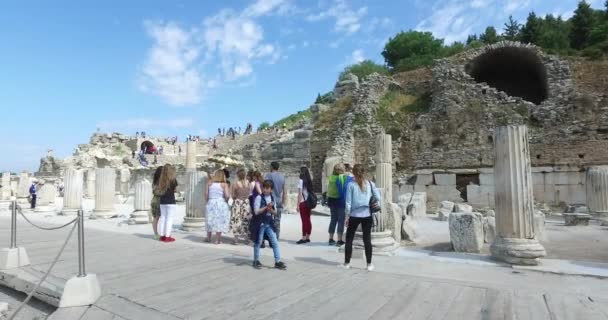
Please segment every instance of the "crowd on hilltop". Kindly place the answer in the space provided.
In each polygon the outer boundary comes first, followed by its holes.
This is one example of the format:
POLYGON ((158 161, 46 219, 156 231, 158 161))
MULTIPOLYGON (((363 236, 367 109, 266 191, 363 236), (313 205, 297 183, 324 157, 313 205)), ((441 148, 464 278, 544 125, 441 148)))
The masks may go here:
MULTIPOLYGON (((211 243, 215 234, 214 244, 222 244, 222 234, 233 233, 232 244, 237 245, 242 240, 253 246, 253 266, 258 269, 262 267, 260 260, 260 249, 265 248, 267 243, 273 250, 276 268, 281 269, 287 268, 281 259, 278 240, 281 232, 281 218, 287 195, 286 181, 278 162, 272 162, 270 172, 263 176, 260 171, 248 171, 244 168, 239 168, 236 172, 236 176, 231 182, 229 170, 223 169, 212 172, 204 196, 206 203, 206 242, 211 243)), ((345 246, 344 268, 350 268, 353 240, 357 229, 361 226, 368 270, 373 271, 372 257, 371 230, 375 222, 375 214, 379 209, 380 196, 373 182, 366 178, 365 166, 359 165, 338 164, 333 169, 333 173, 327 180, 327 191, 323 196, 330 208, 331 216, 328 228, 329 239, 328 245, 345 246), (333 236, 337 234, 337 242, 333 236)), ((175 166, 167 164, 155 170, 153 178, 153 196, 151 205, 153 218, 153 230, 155 239, 167 243, 175 241, 171 235, 176 206, 175 194, 177 185, 175 166)), ((302 237, 295 243, 299 245, 311 243, 312 230, 311 212, 317 205, 318 199, 313 190, 311 176, 308 167, 301 167, 298 186, 298 200, 297 211, 300 215, 302 227, 302 237)))
MULTIPOLYGON (((231 127, 227 129, 225 128, 218 128, 218 136, 227 136, 233 138, 231 139, 235 139, 237 135, 241 135, 242 129, 241 131, 241 127, 231 127)), ((244 135, 248 135, 252 133, 253 129, 253 125, 249 122, 246 127, 246 128, 242 134, 244 135)))

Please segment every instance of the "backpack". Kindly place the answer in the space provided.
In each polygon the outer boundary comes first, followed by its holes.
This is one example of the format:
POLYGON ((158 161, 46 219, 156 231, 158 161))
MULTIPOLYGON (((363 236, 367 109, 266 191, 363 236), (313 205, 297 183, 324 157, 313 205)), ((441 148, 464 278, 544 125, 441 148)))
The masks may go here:
POLYGON ((318 201, 318 199, 315 193, 313 192, 308 192, 308 196, 306 200, 305 199, 305 204, 307 207, 308 208, 312 210, 312 209, 316 208, 318 201))

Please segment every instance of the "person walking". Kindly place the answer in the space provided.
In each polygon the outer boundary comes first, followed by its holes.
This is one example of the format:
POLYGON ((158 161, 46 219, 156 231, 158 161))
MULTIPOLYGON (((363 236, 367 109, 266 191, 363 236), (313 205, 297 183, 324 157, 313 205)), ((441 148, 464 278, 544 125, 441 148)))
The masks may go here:
POLYGON ((307 204, 307 200, 309 196, 309 192, 312 192, 312 183, 310 173, 307 167, 300 167, 300 178, 298 184, 298 203, 297 210, 300 215, 302 223, 302 238, 295 243, 298 244, 309 243, 312 229, 311 214, 311 208, 309 208, 307 204))
POLYGON ((29 189, 29 193, 31 198, 31 204, 30 208, 33 209, 35 209, 36 205, 37 195, 37 186, 38 182, 37 181, 33 181, 29 189))
POLYGON ((372 263, 372 254, 371 231, 373 224, 373 217, 369 207, 372 194, 381 203, 380 195, 377 191, 374 183, 369 180, 365 177, 365 169, 361 164, 357 164, 353 167, 354 181, 348 184, 346 195, 345 210, 345 224, 347 227, 345 249, 345 258, 344 267, 349 270, 352 253, 353 240, 358 227, 361 225, 367 265, 367 271, 373 271, 374 267, 372 263))
POLYGON ((227 202, 230 197, 230 192, 227 185, 225 175, 223 170, 216 170, 214 174, 212 182, 208 185, 206 198, 207 202, 207 242, 211 242, 212 233, 216 233, 216 244, 221 244, 221 234, 229 232, 230 220, 230 209, 227 202))
POLYGON ((274 219, 271 217, 278 212, 275 205, 275 200, 271 190, 273 190, 272 181, 268 180, 263 182, 262 194, 257 196, 254 201, 254 215, 251 222, 252 228, 251 238, 254 242, 254 254, 253 267, 260 270, 263 266, 259 260, 261 243, 266 235, 272 245, 275 262, 275 268, 282 270, 286 270, 286 266, 281 260, 278 241, 275 232, 274 219))
POLYGON ((329 236, 328 245, 334 245, 341 246, 345 244, 343 239, 345 216, 345 205, 346 187, 353 178, 344 175, 344 166, 341 164, 335 164, 332 175, 328 178, 327 191, 327 199, 330 210, 330 222, 328 230, 329 236), (337 237, 338 239, 337 244, 334 238, 334 234, 336 231, 337 226, 337 237))
POLYGON ((273 161, 271 164, 271 172, 265 176, 265 180, 269 180, 272 181, 273 185, 272 193, 274 197, 276 204, 276 209, 277 213, 273 215, 276 232, 277 239, 280 239, 281 218, 283 207, 286 201, 287 192, 286 188, 285 179, 284 175, 279 172, 280 166, 279 162, 273 161))
POLYGON ((244 240, 249 239, 249 221, 251 217, 251 209, 249 197, 251 193, 250 187, 247 178, 245 169, 241 168, 237 172, 238 181, 231 186, 231 193, 234 201, 231 210, 231 229, 234 236, 233 244, 237 245, 240 237, 244 240))
POLYGON ((152 189, 153 187, 153 196, 151 202, 152 228, 153 226, 154 238, 155 240, 159 240, 160 236, 158 232, 158 227, 159 219, 161 215, 160 206, 160 193, 158 190, 159 183, 163 168, 164 167, 160 166, 155 170, 153 177, 152 189))
POLYGON ((176 205, 175 192, 178 185, 176 178, 176 172, 175 167, 170 164, 165 164, 161 173, 158 185, 158 193, 161 195, 159 199, 161 216, 160 216, 158 226, 160 237, 160 241, 165 242, 172 242, 176 240, 171 237, 173 222, 176 209, 176 205))

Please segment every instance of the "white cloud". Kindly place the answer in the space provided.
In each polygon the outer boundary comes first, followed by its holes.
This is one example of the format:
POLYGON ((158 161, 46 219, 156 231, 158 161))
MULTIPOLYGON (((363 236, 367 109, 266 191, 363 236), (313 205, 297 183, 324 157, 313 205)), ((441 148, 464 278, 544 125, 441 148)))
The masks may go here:
POLYGON ((530 0, 509 0, 505 6, 504 9, 505 13, 510 14, 517 11, 525 9, 530 6, 530 0))
POLYGON ((470 3, 471 8, 482 8, 487 6, 494 0, 472 0, 470 3))
POLYGON ((112 130, 120 130, 131 131, 144 129, 165 128, 187 128, 192 126, 194 122, 192 118, 159 119, 141 118, 136 118, 134 119, 127 119, 104 121, 97 124, 97 127, 105 131, 112 130))
POLYGON ((203 85, 202 76, 196 66, 201 48, 195 42, 193 38, 193 31, 184 30, 174 23, 153 22, 147 21, 145 27, 148 34, 154 41, 153 47, 149 49, 146 60, 140 71, 139 87, 143 91, 158 95, 170 105, 179 106, 195 104, 201 100, 203 85))
POLYGON ((335 19, 334 31, 339 33, 352 34, 356 33, 361 27, 361 20, 367 13, 367 7, 361 7, 357 9, 352 9, 345 0, 334 0, 331 6, 324 11, 314 14, 308 15, 306 19, 312 22, 331 18, 335 19))
POLYGON ((243 15, 251 17, 257 17, 265 15, 273 14, 284 15, 295 10, 295 5, 285 0, 258 0, 249 6, 243 11, 243 15))
POLYGON ((355 64, 361 62, 365 60, 364 54, 362 50, 360 49, 355 49, 351 54, 350 58, 351 64, 355 64))

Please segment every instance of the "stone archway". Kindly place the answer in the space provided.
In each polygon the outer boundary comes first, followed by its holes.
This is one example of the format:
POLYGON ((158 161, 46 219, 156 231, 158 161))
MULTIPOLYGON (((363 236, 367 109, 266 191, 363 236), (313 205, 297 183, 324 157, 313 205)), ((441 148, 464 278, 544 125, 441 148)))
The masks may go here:
POLYGON ((490 49, 479 55, 465 66, 465 71, 470 75, 478 82, 484 82, 491 86, 512 96, 521 98, 538 105, 548 98, 548 88, 547 71, 542 61, 536 52, 531 48, 511 46, 490 49))

